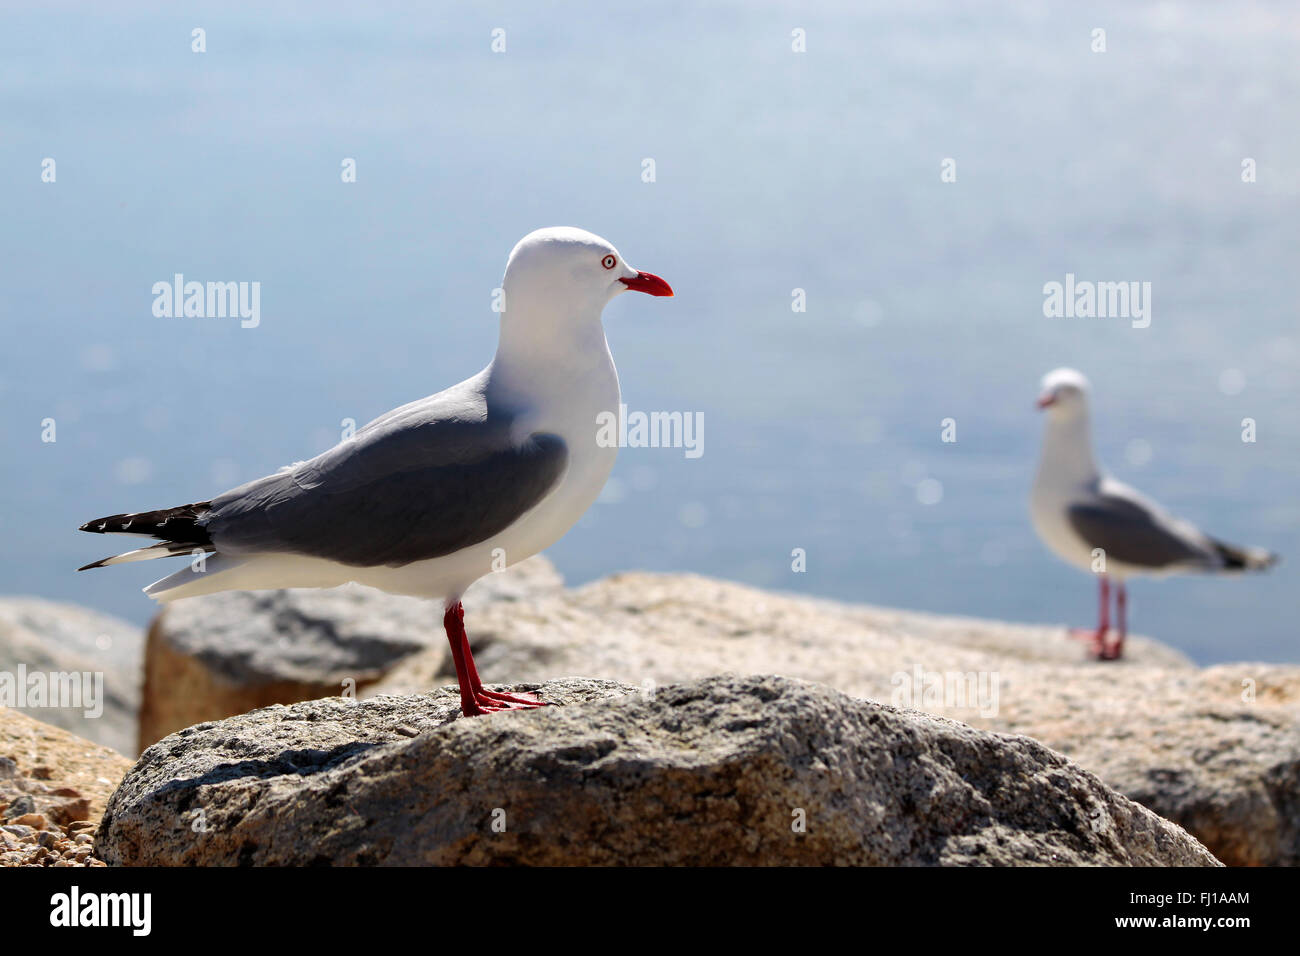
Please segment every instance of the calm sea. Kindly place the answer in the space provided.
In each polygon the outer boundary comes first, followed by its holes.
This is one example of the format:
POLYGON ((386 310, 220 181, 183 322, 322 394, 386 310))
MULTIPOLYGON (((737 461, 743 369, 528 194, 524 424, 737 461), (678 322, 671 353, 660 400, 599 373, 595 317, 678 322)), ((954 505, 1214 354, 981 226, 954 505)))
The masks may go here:
POLYGON ((1047 555, 1030 530, 1025 503, 1042 426, 1032 404, 1043 371, 1074 364, 1094 380, 1098 450, 1114 472, 1220 537, 1280 550, 1289 560, 1267 576, 1142 582, 1132 588, 1132 625, 1203 660, 1299 660, 1300 564, 1300 331, 1295 280, 1300 237, 1300 13, 1276 4, 820 4, 459 4, 420 13, 395 4, 311 4, 232 12, 223 5, 57 5, 5 13, 0 39, 0 170, 6 223, 0 233, 0 536, 0 590, 77 602, 145 622, 152 607, 137 589, 170 569, 163 562, 77 575, 71 569, 110 551, 75 528, 91 516, 190 502, 329 447, 343 428, 477 372, 495 348, 492 295, 512 243, 538 225, 577 224, 610 238, 634 265, 667 277, 677 298, 621 297, 605 320, 629 409, 703 414, 703 455, 656 447, 625 449, 602 502, 549 554, 573 583, 629 568, 701 572, 768 587, 888 605, 1033 622, 1092 623, 1093 582, 1047 555), (1071 273, 1080 280, 1151 282, 1151 325, 1140 330, 1125 318, 1046 319, 1042 287, 1071 273), (154 317, 152 286, 179 273, 196 280, 260 282, 260 321, 154 317), (1241 441, 1244 418, 1255 420, 1257 441, 1241 441), (791 570, 793 550, 805 549, 806 572, 791 570))

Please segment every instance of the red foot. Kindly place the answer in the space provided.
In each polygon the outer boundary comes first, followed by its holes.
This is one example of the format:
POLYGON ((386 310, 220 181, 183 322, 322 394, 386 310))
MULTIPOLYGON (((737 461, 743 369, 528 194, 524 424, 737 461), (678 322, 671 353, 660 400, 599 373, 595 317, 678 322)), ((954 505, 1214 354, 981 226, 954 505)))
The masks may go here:
POLYGON ((1117 660, 1121 657, 1122 641, 1118 640, 1108 644, 1106 638, 1108 630, 1098 631, 1082 628, 1071 628, 1068 633, 1071 639, 1086 641, 1092 645, 1090 649, 1093 657, 1098 660, 1117 660))
POLYGON ((1087 642, 1091 645, 1090 649, 1092 657, 1099 660, 1104 659, 1106 646, 1105 637, 1105 631, 1097 631, 1081 628, 1071 628, 1069 632, 1071 639, 1087 642))
POLYGON ((532 695, 525 697, 492 692, 479 688, 470 699, 462 698, 462 714, 467 717, 479 716, 505 711, 531 709, 548 705, 532 695))
POLYGON ((495 692, 480 687, 476 691, 476 696, 494 701, 518 704, 524 707, 530 707, 547 706, 545 702, 531 693, 522 693, 518 695, 495 692))

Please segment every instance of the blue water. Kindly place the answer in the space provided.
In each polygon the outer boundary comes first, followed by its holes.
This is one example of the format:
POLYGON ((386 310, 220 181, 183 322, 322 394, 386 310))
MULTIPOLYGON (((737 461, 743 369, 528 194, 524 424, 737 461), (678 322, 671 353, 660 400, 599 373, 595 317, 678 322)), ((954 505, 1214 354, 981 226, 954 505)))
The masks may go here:
POLYGON ((232 12, 225 5, 73 6, 7 13, 0 37, 0 169, 6 226, 0 231, 0 449, 0 590, 74 601, 144 622, 152 607, 137 589, 168 570, 163 562, 76 575, 71 570, 109 549, 74 529, 90 517, 197 500, 332 445, 346 417, 360 421, 464 378, 489 360, 496 340, 491 296, 512 243, 538 225, 577 224, 610 238, 634 265, 667 277, 677 298, 622 297, 606 310, 607 330, 630 408, 704 413, 704 456, 691 460, 679 449, 625 449, 604 500, 549 554, 573 583, 629 568, 703 572, 769 587, 919 609, 1049 623, 1091 623, 1093 582, 1047 555, 1029 528, 1025 504, 1042 426, 1032 406, 1040 374, 1065 363, 1094 380, 1099 452, 1116 473, 1226 540, 1270 546, 1291 559, 1270 574, 1241 580, 1186 578, 1133 586, 1132 625, 1204 660, 1300 660, 1300 423, 1296 264, 1300 241, 1300 12, 1274 5, 1164 4, 824 4, 813 14, 794 4, 460 4, 429 13, 383 4, 308 4, 232 12), (235 319, 154 318, 151 286, 180 272, 192 279, 260 281, 261 325, 244 330, 235 319), (1152 321, 1044 318, 1042 285, 1066 276, 1152 282, 1152 321), (357 160, 357 183, 339 181, 344 157, 357 160), (191 53, 192 28, 206 29, 207 53, 191 53), (1240 441, 1242 418, 1257 420, 1258 441, 1240 441), (957 442, 940 442, 942 419, 956 419, 957 442), (791 52, 793 28, 807 30, 807 53, 791 52), (40 182, 43 158, 56 159, 56 183, 40 182), (1107 52, 1091 52, 1093 27, 1106 29, 1107 52), (791 571, 791 549, 806 549, 807 572, 791 571), (506 52, 490 51, 492 28, 506 29, 506 52), (939 181, 945 157, 956 159, 957 182, 939 181), (1257 161, 1257 182, 1241 182, 1244 157, 1257 161), (792 289, 806 290, 807 312, 791 311, 792 289), (656 182, 640 180, 645 157, 656 160, 656 182), (56 442, 40 441, 45 418, 56 420, 56 442))

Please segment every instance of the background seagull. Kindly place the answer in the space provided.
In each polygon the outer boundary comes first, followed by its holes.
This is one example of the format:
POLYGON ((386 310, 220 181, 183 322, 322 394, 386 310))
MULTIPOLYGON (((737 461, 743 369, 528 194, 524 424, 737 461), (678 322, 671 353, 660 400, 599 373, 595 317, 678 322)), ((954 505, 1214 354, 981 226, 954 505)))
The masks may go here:
POLYGON ((1119 659, 1126 634, 1126 578, 1138 574, 1161 575, 1182 572, 1233 572, 1264 569, 1277 561, 1277 556, 1261 549, 1233 547, 1210 537, 1186 521, 1170 515, 1156 503, 1100 471, 1093 453, 1088 404, 1089 382, 1079 371, 1060 367, 1044 376, 1038 406, 1047 412, 1041 459, 1031 495, 1030 508, 1034 528, 1047 547, 1067 562, 1099 575, 1099 618, 1097 630, 1090 635, 1099 659, 1119 659), (1118 636, 1112 644, 1106 642, 1109 625, 1109 579, 1117 581, 1118 636))
POLYGON ((533 555, 559 539, 595 500, 614 464, 617 448, 597 444, 597 415, 619 410, 620 386, 600 320, 605 304, 629 289, 661 297, 674 294, 663 278, 631 268, 609 241, 577 228, 555 227, 532 232, 516 245, 507 262, 498 349, 491 363, 478 374, 446 390, 386 413, 325 453, 204 501, 172 508, 100 518, 81 526, 81 531, 146 535, 162 542, 96 562, 78 570, 181 554, 210 555, 147 587, 144 592, 160 602, 226 590, 338 586, 351 580, 394 593, 444 600, 444 623, 458 677, 464 715, 543 705, 537 698, 486 691, 478 677, 465 631, 460 596, 476 579, 533 555))

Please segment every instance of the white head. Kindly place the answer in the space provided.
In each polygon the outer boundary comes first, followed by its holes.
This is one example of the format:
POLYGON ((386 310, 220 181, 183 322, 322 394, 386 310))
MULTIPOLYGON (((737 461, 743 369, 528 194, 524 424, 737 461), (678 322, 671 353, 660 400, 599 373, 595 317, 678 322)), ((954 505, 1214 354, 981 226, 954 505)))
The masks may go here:
POLYGON ((657 276, 631 268, 612 244, 595 234, 573 227, 547 227, 528 234, 513 249, 508 260, 503 282, 506 315, 517 309, 531 319, 546 315, 561 319, 578 319, 598 316, 605 305, 617 295, 630 289, 657 296, 673 296, 667 282, 657 276))
POLYGON ((1074 419, 1085 414, 1087 410, 1087 399, 1090 389, 1089 382, 1083 374, 1071 368, 1058 368, 1048 373, 1043 377, 1037 404, 1040 409, 1047 409, 1052 420, 1074 419))

